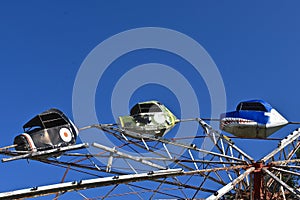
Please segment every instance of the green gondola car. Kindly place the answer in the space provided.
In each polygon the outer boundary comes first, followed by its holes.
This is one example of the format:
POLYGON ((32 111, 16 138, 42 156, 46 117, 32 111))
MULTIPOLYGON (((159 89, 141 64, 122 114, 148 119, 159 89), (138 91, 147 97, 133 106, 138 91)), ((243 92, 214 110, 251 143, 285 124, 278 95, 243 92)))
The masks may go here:
POLYGON ((131 110, 129 116, 123 116, 119 117, 119 122, 120 128, 124 129, 125 131, 140 134, 146 134, 161 137, 165 135, 168 131, 172 129, 179 120, 177 119, 175 115, 171 113, 171 111, 158 101, 149 101, 145 102, 137 103, 131 110))

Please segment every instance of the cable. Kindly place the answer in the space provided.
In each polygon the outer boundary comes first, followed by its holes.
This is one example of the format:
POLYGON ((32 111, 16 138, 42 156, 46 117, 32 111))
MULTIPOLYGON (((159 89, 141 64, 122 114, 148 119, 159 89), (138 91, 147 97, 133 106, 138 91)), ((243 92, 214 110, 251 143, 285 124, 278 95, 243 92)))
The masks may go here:
POLYGON ((288 124, 300 124, 300 122, 288 122, 288 124))

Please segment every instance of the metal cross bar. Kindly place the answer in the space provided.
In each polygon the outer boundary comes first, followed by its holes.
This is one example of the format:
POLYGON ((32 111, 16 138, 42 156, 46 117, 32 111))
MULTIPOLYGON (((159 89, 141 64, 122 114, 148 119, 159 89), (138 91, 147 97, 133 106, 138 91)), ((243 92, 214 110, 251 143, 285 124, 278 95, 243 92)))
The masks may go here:
POLYGON ((248 169, 242 174, 231 182, 226 185, 222 188, 220 189, 212 195, 207 198, 206 200, 216 200, 218 199, 227 193, 235 187, 235 185, 242 181, 242 180, 252 172, 255 170, 255 167, 252 167, 248 169))
POLYGON ((274 167, 271 167, 271 169, 277 170, 277 171, 290 174, 298 176, 300 176, 300 173, 288 170, 278 168, 274 167))
MULTIPOLYGON (((243 160, 238 158, 225 155, 219 153, 213 152, 206 150, 201 149, 195 146, 193 146, 177 142, 174 142, 170 140, 162 138, 158 138, 145 135, 141 135, 141 138, 150 140, 159 142, 176 146, 197 151, 202 153, 226 158, 230 160, 234 160, 242 162, 246 162, 243 160)), ((98 127, 101 129, 102 131, 103 125, 98 127)), ((125 132, 124 131, 120 129, 119 131, 121 132, 125 132)), ((113 128, 116 129, 118 128, 113 128)), ((106 126, 105 128, 107 128, 106 126)))
POLYGON ((52 154, 54 155, 58 153, 66 152, 67 151, 76 150, 84 148, 87 148, 89 145, 86 143, 82 143, 84 144, 80 144, 63 147, 59 147, 59 148, 42 151, 40 151, 29 153, 22 155, 15 156, 8 158, 4 158, 3 157, 2 162, 7 162, 16 160, 20 159, 24 159, 29 158, 33 159, 37 157, 52 155, 52 154))
POLYGON ((300 135, 300 129, 298 129, 294 131, 289 135, 285 138, 279 142, 278 147, 271 152, 260 160, 261 161, 264 163, 287 146, 296 140, 297 140, 300 135))
POLYGON ((159 165, 158 165, 147 160, 145 160, 141 157, 138 157, 127 154, 119 151, 113 148, 112 148, 96 143, 91 144, 95 147, 106 151, 109 152, 113 153, 122 157, 130 159, 152 167, 160 169, 166 169, 166 167, 159 165))
POLYGON ((281 180, 275 175, 271 172, 265 168, 262 168, 262 171, 266 173, 271 177, 282 186, 290 192, 296 197, 298 198, 296 199, 300 199, 300 192, 297 190, 291 187, 281 180))
POLYGON ((175 176, 184 174, 183 173, 182 169, 170 169, 166 170, 162 170, 145 173, 129 175, 125 175, 110 177, 92 179, 69 182, 51 185, 45 186, 36 187, 8 192, 0 193, 0 199, 10 199, 25 198, 43 196, 51 194, 68 192, 73 191, 81 190, 98 187, 106 186, 111 185, 122 184, 132 182, 136 182, 140 181, 157 179, 162 178, 175 176))
POLYGON ((248 166, 233 166, 231 167, 199 170, 184 172, 181 168, 177 169, 169 169, 156 171, 152 171, 147 173, 136 174, 130 175, 123 175, 111 177, 100 178, 85 180, 76 181, 57 184, 45 186, 42 186, 25 189, 13 191, 8 192, 0 193, 0 199, 10 199, 25 198, 43 196, 51 194, 69 192, 73 191, 106 186, 140 181, 151 180, 156 180, 162 178, 172 177, 177 176, 183 176, 187 175, 200 174, 204 172, 217 171, 224 170, 228 170, 244 168, 248 166))
MULTIPOLYGON (((188 145, 176 142, 171 141, 163 138, 150 136, 146 135, 136 134, 137 137, 138 135, 140 139, 147 139, 149 140, 161 142, 166 144, 170 144, 176 146, 183 147, 183 148, 195 150, 205 154, 208 154, 226 158, 227 159, 240 161, 245 162, 245 160, 237 159, 239 158, 229 156, 214 152, 212 152, 188 145)), ((221 134, 216 130, 215 130, 209 125, 206 122, 199 118, 194 119, 202 126, 204 130, 210 130, 205 132, 211 137, 213 132, 217 137, 222 139, 223 141, 234 149, 239 153, 249 160, 250 162, 254 162, 254 159, 250 156, 244 152, 232 143, 229 138, 221 134)), ((114 124, 97 124, 87 127, 90 128, 96 128, 106 132, 109 132, 114 131, 120 133, 126 133, 126 131, 114 126, 114 124)), ((131 134, 126 134, 129 135, 131 134)))
MULTIPOLYGON (((222 134, 221 134, 216 130, 214 129, 208 124, 203 120, 200 118, 195 119, 198 121, 198 122, 206 132, 206 134, 212 137, 213 137, 213 135, 217 136, 219 138, 228 145, 230 146, 242 155, 249 160, 249 161, 254 162, 254 159, 250 156, 240 149, 235 145, 234 144, 230 139, 222 134)), ((219 147, 220 149, 222 148, 220 147, 219 147)))

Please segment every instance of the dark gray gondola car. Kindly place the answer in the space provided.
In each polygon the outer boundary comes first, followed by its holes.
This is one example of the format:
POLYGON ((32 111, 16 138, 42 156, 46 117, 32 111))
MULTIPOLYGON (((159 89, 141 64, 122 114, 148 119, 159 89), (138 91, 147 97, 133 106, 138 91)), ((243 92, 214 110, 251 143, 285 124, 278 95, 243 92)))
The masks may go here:
POLYGON ((78 134, 78 129, 68 117, 61 111, 57 109, 50 109, 40 114, 39 114, 26 123, 23 127, 24 133, 15 137, 14 142, 16 146, 15 149, 18 151, 39 151, 58 148, 61 147, 73 145, 76 143, 76 139, 78 134))

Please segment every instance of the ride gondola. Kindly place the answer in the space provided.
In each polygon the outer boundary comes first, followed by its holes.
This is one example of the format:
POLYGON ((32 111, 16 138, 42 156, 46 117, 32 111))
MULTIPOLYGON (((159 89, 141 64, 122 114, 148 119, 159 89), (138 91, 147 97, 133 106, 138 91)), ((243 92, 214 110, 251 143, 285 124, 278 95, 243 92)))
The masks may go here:
POLYGON ((157 101, 148 101, 144 102, 140 102, 131 108, 129 116, 123 116, 119 117, 119 123, 120 127, 126 131, 126 133, 136 133, 140 135, 146 134, 154 136, 162 137, 170 130, 174 127, 177 122, 179 122, 174 114, 165 106, 161 103, 157 101))
POLYGON ((244 101, 239 103, 236 108, 236 111, 229 112, 221 114, 220 119, 220 129, 232 134, 238 137, 245 138, 259 138, 263 139, 268 137, 278 130, 280 129, 289 123, 283 116, 268 103, 262 100, 250 100, 248 101, 244 101))
POLYGON ((73 145, 76 143, 76 139, 78 134, 78 129, 68 117, 61 111, 53 108, 48 110, 37 115, 26 123, 23 127, 24 131, 25 132, 15 137, 14 141, 15 149, 18 151, 39 151, 58 148, 73 145))

